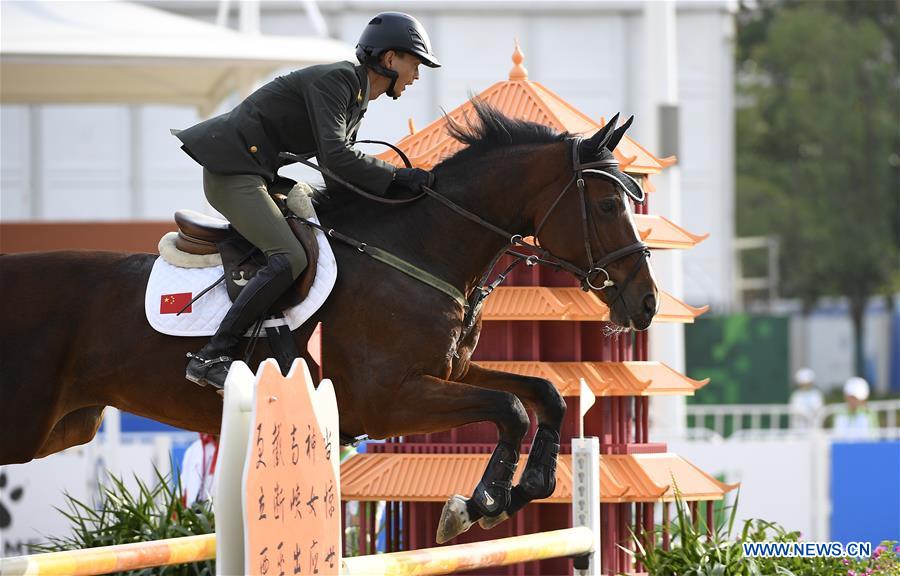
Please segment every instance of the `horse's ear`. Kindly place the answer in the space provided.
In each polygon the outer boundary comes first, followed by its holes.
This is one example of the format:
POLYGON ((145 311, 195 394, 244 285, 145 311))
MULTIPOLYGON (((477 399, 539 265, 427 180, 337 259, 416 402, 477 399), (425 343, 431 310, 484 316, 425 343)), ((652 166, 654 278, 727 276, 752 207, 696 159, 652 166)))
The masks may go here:
POLYGON ((616 147, 634 120, 633 114, 626 122, 616 129, 615 129, 605 147, 611 152, 614 151, 616 147))
POLYGON ((619 116, 618 112, 609 122, 590 138, 582 142, 582 151, 586 157, 595 156, 609 141, 615 131, 615 127, 619 116))

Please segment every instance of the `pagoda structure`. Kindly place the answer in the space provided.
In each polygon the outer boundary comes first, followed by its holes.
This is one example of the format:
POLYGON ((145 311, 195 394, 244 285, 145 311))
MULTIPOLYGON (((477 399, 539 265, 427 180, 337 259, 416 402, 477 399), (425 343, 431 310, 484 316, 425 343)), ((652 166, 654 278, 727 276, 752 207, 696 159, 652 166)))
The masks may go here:
MULTIPOLYGON (((600 437, 602 573, 642 572, 618 546, 634 549, 630 531, 643 539, 659 520, 668 525, 677 488, 696 518, 705 513, 708 527, 713 525, 713 504, 734 488, 715 479, 648 437, 649 396, 658 395, 690 395, 708 382, 689 379, 665 365, 648 359, 648 333, 611 331, 608 308, 593 294, 584 292, 570 275, 538 266, 516 268, 485 302, 482 333, 473 360, 483 367, 545 378, 557 386, 569 406, 561 432, 561 447, 556 491, 550 498, 532 502, 512 518, 487 532, 476 525, 450 543, 460 543, 570 527, 571 519, 571 438, 579 435, 579 389, 583 378, 598 399, 584 418, 584 435, 600 437)), ((480 423, 441 433, 406 437, 381 444, 367 444, 366 453, 352 457, 341 467, 342 501, 362 501, 358 553, 374 553, 376 520, 373 503, 385 501, 384 544, 388 551, 435 547, 434 535, 443 504, 452 493, 469 496, 482 475, 498 437, 493 423, 480 423)), ((603 126, 573 107, 552 91, 529 78, 517 43, 508 80, 496 83, 477 96, 511 117, 539 123, 588 138, 603 126)), ((636 178, 649 193, 647 204, 635 206, 639 234, 652 250, 689 249, 707 237, 688 232, 664 217, 648 214, 647 206, 654 190, 650 179, 676 160, 657 158, 626 135, 614 151, 622 170, 636 178)), ((416 167, 429 169, 464 146, 449 135, 443 117, 416 132, 410 120, 410 134, 397 143, 416 167)), ((708 308, 694 308, 665 293, 665 286, 660 286, 661 307, 653 322, 691 323, 708 308)), ((573 570, 569 559, 555 559, 481 571, 492 574, 568 574, 573 570)), ((469 100, 446 115, 459 124, 476 115, 469 100)), ((535 423, 524 441, 516 482, 525 462, 535 428, 535 423)), ((391 150, 381 158, 402 167, 401 159, 391 150)), ((510 262, 504 258, 497 267, 501 270, 510 262)), ((670 536, 664 531, 664 547, 670 536)))

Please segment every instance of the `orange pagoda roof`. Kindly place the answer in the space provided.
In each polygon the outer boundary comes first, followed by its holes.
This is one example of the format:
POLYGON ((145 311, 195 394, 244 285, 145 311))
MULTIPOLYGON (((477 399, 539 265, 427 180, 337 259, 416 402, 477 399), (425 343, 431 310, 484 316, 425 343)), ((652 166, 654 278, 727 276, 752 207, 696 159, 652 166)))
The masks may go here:
MULTIPOLYGON (((670 220, 662 216, 655 215, 635 214, 634 218, 640 237, 651 249, 689 249, 708 238, 709 234, 696 235, 675 224, 670 220)), ((530 236, 524 239, 534 245, 534 238, 530 236)))
MULTIPOLYGON (((579 321, 609 321, 609 309, 601 300, 592 293, 583 291, 576 287, 548 287, 538 286, 504 287, 500 286, 486 299, 483 311, 483 320, 556 320, 579 321)), ((693 308, 660 290, 660 308, 653 322, 692 323, 694 319, 708 310, 708 306, 693 308)))
MULTIPOLYGON (((524 57, 517 43, 512 59, 514 64, 507 81, 498 82, 476 96, 511 117, 534 122, 551 127, 557 130, 585 136, 591 136, 604 125, 604 121, 596 122, 569 104, 558 95, 542 85, 528 79, 527 71, 522 64, 524 57)), ((463 144, 454 139, 446 130, 447 118, 441 117, 419 131, 413 133, 398 142, 397 146, 405 152, 414 166, 429 169, 463 148, 463 144)), ((674 163, 675 159, 658 159, 626 135, 616 148, 615 153, 623 170, 637 174, 653 174, 674 163)), ((457 124, 465 125, 467 118, 477 118, 471 101, 467 101, 447 114, 457 124)), ((403 166, 399 156, 390 149, 378 157, 398 166, 403 166)))
POLYGON ((691 233, 662 216, 654 215, 634 214, 635 222, 642 240, 652 248, 663 249, 688 249, 708 238, 709 234, 697 235, 691 233))
POLYGON ((596 396, 650 396, 673 395, 693 395, 695 391, 709 383, 709 378, 701 381, 691 379, 679 373, 663 363, 655 361, 597 362, 551 362, 529 361, 478 361, 479 365, 485 368, 546 379, 553 383, 563 396, 578 396, 580 392, 580 381, 582 377, 596 396))
MULTIPOLYGON (((341 465, 341 500, 378 501, 443 502, 452 494, 468 494, 479 481, 490 458, 490 454, 356 454, 341 465)), ((684 500, 718 500, 738 486, 723 483, 671 452, 662 454, 604 455, 600 458, 600 475, 601 501, 605 503, 674 501, 676 485, 684 500)), ((548 503, 570 503, 572 494, 571 454, 559 456, 556 490, 550 498, 540 501, 548 503)), ((516 483, 524 468, 526 458, 521 457, 514 479, 516 483)))

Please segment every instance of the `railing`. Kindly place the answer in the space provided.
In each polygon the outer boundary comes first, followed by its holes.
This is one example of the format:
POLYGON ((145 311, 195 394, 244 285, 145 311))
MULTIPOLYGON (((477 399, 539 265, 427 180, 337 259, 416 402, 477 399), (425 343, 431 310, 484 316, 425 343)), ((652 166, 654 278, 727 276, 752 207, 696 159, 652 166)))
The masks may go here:
MULTIPOLYGON (((792 414, 788 404, 697 405, 687 405, 687 419, 688 437, 692 439, 721 439, 731 437, 788 436, 805 434, 812 430, 831 431, 835 416, 847 410, 844 404, 828 404, 807 424, 800 415, 792 414)), ((874 439, 893 439, 900 438, 900 399, 870 401, 866 407, 875 417, 879 425, 867 437, 874 439)))

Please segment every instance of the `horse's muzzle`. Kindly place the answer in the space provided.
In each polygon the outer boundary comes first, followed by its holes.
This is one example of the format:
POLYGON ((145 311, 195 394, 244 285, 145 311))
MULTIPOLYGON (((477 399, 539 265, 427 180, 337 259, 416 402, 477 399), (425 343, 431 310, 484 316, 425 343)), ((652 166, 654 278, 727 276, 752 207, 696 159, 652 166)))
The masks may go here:
POLYGON ((641 331, 646 330, 650 325, 658 310, 659 305, 659 301, 655 292, 649 292, 642 298, 639 309, 631 319, 634 329, 641 331))

